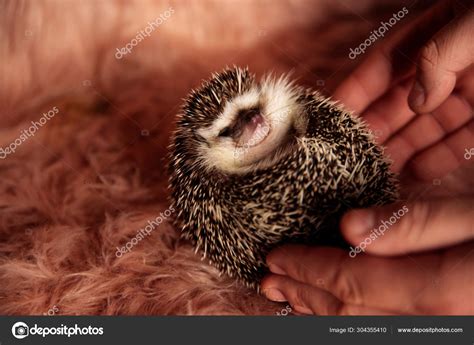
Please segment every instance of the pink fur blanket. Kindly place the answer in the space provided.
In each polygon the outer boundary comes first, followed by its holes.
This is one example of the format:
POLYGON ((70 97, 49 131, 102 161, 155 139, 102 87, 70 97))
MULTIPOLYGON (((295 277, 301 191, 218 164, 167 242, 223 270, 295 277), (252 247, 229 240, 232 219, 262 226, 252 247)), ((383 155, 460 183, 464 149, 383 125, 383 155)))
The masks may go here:
POLYGON ((286 305, 273 303, 218 272, 195 254, 189 243, 179 239, 179 229, 174 229, 165 215, 155 229, 138 241, 137 232, 167 210, 166 152, 175 116, 187 92, 213 71, 234 64, 247 66, 258 74, 270 71, 281 73, 292 71, 300 83, 317 88, 328 95, 357 62, 348 58, 349 48, 356 46, 379 21, 405 5, 396 0, 374 5, 369 1, 228 1, 100 1, 94 2, 2 0, 0 7, 0 148, 12 148, 0 159, 0 314, 57 315, 123 314, 130 315, 175 314, 276 314, 286 305), (117 48, 133 48, 117 60, 117 48), (116 250, 133 242, 125 253, 116 250), (163 14, 172 7, 171 15, 163 14))

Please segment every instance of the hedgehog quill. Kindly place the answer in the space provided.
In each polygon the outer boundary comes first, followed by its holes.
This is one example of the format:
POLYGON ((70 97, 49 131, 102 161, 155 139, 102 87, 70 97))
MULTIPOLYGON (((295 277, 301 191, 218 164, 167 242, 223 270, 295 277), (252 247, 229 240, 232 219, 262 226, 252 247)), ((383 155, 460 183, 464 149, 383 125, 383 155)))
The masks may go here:
POLYGON ((175 222, 183 237, 191 241, 197 250, 222 272, 235 277, 251 287, 257 288, 261 279, 267 271, 265 257, 270 250, 286 242, 344 246, 345 242, 337 229, 340 216, 349 209, 389 203, 397 199, 397 184, 389 164, 364 123, 337 104, 323 97, 319 93, 296 85, 286 77, 267 76, 258 81, 247 69, 233 67, 216 74, 189 95, 179 116, 170 151, 170 182, 172 205, 177 211, 175 222))

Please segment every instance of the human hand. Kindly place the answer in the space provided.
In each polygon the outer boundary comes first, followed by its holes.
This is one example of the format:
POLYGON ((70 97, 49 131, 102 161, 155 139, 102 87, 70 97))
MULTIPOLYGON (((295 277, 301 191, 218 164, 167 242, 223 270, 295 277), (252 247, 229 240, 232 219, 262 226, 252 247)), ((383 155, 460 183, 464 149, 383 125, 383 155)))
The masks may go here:
POLYGON ((451 172, 467 161, 463 155, 474 141, 473 107, 474 103, 474 30, 474 7, 471 2, 445 1, 435 5, 410 23, 406 22, 399 23, 400 29, 379 44, 352 74, 335 91, 333 98, 340 100, 350 109, 361 115, 368 123, 376 135, 378 142, 386 146, 386 152, 393 160, 393 170, 397 172, 409 170, 420 180, 431 180, 451 172))
POLYGON ((472 297, 474 282, 474 249, 471 242, 474 238, 474 198, 452 198, 386 206, 348 212, 341 221, 342 233, 352 246, 363 248, 368 255, 358 254, 355 248, 350 252, 335 248, 288 245, 276 249, 267 256, 267 263, 272 273, 263 279, 261 286, 262 292, 270 299, 276 301, 288 301, 298 313, 323 315, 380 314, 474 314, 474 301, 472 297))
MULTIPOLYGON (((405 206, 407 211, 381 234, 376 224, 391 219, 393 210, 399 213, 401 205, 395 205, 350 211, 342 218, 341 231, 350 244, 356 246, 350 253, 339 249, 290 245, 279 248, 268 254, 267 261, 272 273, 263 280, 261 288, 269 299, 280 301, 287 300, 298 313, 314 314, 474 314, 474 302, 468 298, 472 293, 474 262, 472 240, 474 236, 474 199, 470 197, 408 202, 405 206), (360 254, 360 247, 369 255, 360 254), (370 232, 374 227, 379 233, 370 232)), ((438 4, 377 47, 335 92, 334 98, 340 100, 349 108, 362 115, 394 161, 393 170, 399 172, 410 170, 420 179, 427 180, 442 176, 454 170, 467 160, 462 156, 474 141, 474 125, 472 109, 474 102, 474 40, 474 15, 472 7, 460 3, 444 2, 438 4)))

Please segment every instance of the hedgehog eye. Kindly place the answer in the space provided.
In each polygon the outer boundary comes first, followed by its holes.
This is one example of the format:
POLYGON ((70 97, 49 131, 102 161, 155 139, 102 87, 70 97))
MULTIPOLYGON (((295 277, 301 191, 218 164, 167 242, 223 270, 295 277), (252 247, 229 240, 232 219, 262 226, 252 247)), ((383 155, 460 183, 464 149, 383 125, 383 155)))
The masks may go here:
POLYGON ((232 135, 232 131, 233 131, 231 127, 226 127, 220 131, 218 135, 220 137, 230 137, 232 135))

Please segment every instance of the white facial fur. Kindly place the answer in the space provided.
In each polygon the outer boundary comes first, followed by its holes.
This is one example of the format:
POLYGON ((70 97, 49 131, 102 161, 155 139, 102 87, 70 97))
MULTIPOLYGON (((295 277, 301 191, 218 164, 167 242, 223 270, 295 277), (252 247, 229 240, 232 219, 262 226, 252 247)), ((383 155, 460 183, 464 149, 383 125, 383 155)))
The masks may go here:
POLYGON ((297 103, 297 92, 287 78, 282 77, 276 80, 267 77, 257 86, 227 102, 222 112, 210 127, 199 129, 198 133, 205 139, 209 145, 201 144, 199 150, 206 167, 210 168, 214 167, 228 173, 243 173, 272 165, 288 138, 289 132, 293 129, 300 135, 305 132, 307 122, 302 112, 302 106, 297 103), (245 142, 235 140, 231 137, 223 137, 218 135, 222 130, 234 123, 240 110, 246 110, 260 106, 262 116, 264 120, 245 142))

